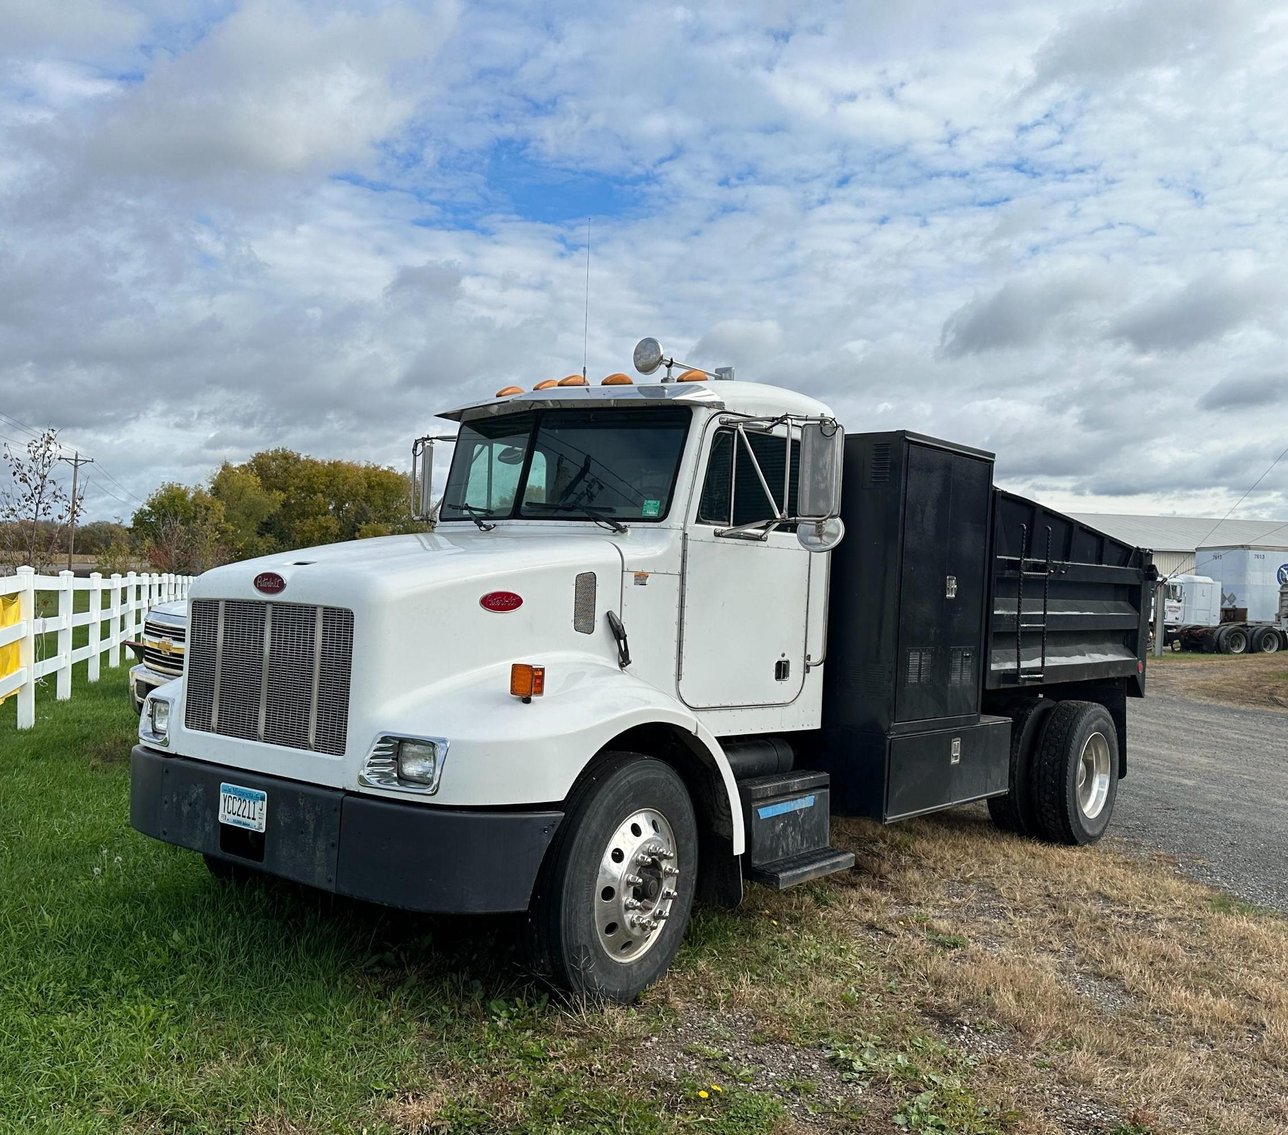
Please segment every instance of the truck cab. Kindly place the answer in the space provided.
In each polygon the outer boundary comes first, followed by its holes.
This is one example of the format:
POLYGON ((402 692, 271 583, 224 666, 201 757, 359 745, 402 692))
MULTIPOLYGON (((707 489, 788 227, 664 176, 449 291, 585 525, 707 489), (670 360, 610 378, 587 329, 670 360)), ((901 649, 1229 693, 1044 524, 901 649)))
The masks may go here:
MULTIPOLYGON (((384 904, 432 912, 523 912, 534 965, 574 991, 627 1001, 667 970, 696 899, 735 906, 746 878, 780 888, 851 867, 853 854, 829 846, 833 779, 848 810, 891 820, 974 798, 1016 802, 998 821, 1024 831, 1034 790, 1011 745, 1011 713, 1025 721, 1025 744, 1039 745, 1035 701, 1045 680, 1065 699, 1097 683, 1078 713, 1053 713, 1046 837, 1077 843, 1097 838, 1108 821, 1125 743, 1121 690, 1143 671, 1143 586, 1103 617, 1112 642, 1088 662, 1088 604, 1057 599, 1077 570, 1042 593, 1040 643, 1024 581, 1040 574, 1026 534, 997 561, 1016 589, 994 611, 992 455, 912 436, 872 435, 882 477, 855 483, 857 529, 846 538, 840 500, 846 462, 870 479, 872 461, 847 455, 844 431, 827 405, 790 390, 689 370, 660 380, 546 381, 443 412, 458 427, 441 501, 431 508, 433 439, 418 439, 412 479, 427 531, 273 555, 208 571, 191 586, 185 676, 149 694, 132 759, 131 823, 145 834, 198 851, 220 878, 261 872, 384 904), (879 518, 918 511, 906 530, 934 543, 941 513, 963 539, 906 561, 879 518), (847 603, 832 603, 831 557, 843 538, 865 542, 847 577, 847 603), (934 492, 902 505, 899 446, 911 446, 934 492), (948 698, 908 690, 902 628, 913 634, 918 681, 953 683, 948 698), (900 576, 926 575, 888 634, 876 605, 899 609, 900 576), (829 636, 848 645, 827 687, 829 636), (867 674, 889 669, 889 698, 867 674)), ((1047 576, 1053 576, 1051 516, 1014 497, 1017 535, 1045 523, 1047 576)), ((1138 561, 1096 568, 1086 579, 1141 582, 1138 561)), ((644 340, 635 362, 645 376, 665 363, 655 342, 644 340)))

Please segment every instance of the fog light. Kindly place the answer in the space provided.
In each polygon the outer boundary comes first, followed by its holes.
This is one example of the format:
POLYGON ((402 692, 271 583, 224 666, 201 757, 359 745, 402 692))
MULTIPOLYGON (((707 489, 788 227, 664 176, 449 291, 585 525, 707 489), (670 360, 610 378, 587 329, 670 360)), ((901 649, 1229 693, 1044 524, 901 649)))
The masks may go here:
POLYGON ((439 743, 431 740, 403 739, 398 744, 397 771, 398 779, 418 784, 436 786, 441 770, 441 752, 439 743))

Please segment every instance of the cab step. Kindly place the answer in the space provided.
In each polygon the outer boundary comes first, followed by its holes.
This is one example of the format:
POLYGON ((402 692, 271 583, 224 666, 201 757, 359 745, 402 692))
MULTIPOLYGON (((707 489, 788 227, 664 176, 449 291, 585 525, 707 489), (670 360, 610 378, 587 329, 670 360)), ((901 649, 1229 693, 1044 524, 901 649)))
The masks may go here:
POLYGON ((747 878, 776 890, 781 890, 834 873, 850 869, 855 863, 855 853, 827 847, 806 852, 759 866, 749 866, 745 872, 747 878))
POLYGON ((751 778, 739 782, 747 844, 742 873, 748 879, 781 889, 851 867, 854 862, 854 854, 830 848, 830 779, 827 773, 803 770, 751 778))

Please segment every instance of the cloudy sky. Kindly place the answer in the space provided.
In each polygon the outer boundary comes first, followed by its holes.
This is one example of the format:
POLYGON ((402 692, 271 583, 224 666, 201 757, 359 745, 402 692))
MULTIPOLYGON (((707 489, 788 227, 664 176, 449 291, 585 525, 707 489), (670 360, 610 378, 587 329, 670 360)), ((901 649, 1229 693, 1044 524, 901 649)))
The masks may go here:
MULTIPOLYGON (((760 3, 589 6, 569 3, 306 3, 299 0, 0 0, 0 439, 22 441, 25 427, 59 426, 65 443, 91 455, 89 514, 126 517, 162 480, 201 481, 219 464, 273 446, 403 466, 412 435, 435 429, 434 410, 582 368, 587 219, 591 242, 588 364, 592 377, 627 367, 633 341, 650 333, 685 360, 795 387, 830 401, 850 430, 912 428, 997 451, 999 483, 1078 511, 1225 513, 1288 445, 1288 3, 1238 0, 760 3)), ((1288 518, 1288 457, 1235 514, 1288 518)))

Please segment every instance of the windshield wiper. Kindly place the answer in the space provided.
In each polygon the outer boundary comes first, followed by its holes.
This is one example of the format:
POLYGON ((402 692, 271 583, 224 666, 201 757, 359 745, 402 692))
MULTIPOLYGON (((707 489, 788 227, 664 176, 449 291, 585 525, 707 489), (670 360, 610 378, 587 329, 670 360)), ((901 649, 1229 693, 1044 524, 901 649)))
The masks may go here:
POLYGON ((619 533, 628 531, 628 527, 607 513, 605 509, 585 503, 570 501, 568 502, 557 502, 546 507, 553 511, 577 513, 583 518, 591 520, 598 525, 619 533))
POLYGON ((486 523, 479 516, 484 516, 491 515, 491 513, 478 510, 466 503, 463 502, 453 507, 458 507, 466 512, 481 531, 490 531, 496 528, 496 524, 486 523))

